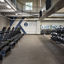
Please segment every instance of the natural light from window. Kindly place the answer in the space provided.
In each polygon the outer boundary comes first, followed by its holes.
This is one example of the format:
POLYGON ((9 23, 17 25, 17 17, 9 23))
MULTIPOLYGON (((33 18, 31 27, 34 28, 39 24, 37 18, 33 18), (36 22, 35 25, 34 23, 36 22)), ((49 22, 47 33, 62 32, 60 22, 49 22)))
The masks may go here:
POLYGON ((25 10, 32 10, 32 7, 33 3, 31 2, 26 2, 25 6, 25 10))
POLYGON ((4 2, 4 0, 0 0, 0 2, 4 2))

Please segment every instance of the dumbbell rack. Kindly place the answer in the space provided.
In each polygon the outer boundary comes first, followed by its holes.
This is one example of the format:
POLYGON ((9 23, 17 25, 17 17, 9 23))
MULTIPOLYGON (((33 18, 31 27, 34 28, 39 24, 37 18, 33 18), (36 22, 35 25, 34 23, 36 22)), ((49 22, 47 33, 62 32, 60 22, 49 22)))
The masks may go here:
POLYGON ((3 32, 6 34, 2 36, 5 38, 1 38, 0 43, 0 60, 4 59, 2 58, 6 56, 7 56, 8 52, 10 52, 13 47, 14 49, 14 46, 19 42, 17 41, 21 39, 20 38, 24 36, 24 34, 21 34, 20 29, 17 29, 13 31, 11 30, 10 32, 8 29, 8 32, 3 32))
POLYGON ((56 31, 51 33, 51 39, 55 41, 57 41, 55 42, 62 44, 60 43, 64 44, 64 28, 57 28, 56 31))

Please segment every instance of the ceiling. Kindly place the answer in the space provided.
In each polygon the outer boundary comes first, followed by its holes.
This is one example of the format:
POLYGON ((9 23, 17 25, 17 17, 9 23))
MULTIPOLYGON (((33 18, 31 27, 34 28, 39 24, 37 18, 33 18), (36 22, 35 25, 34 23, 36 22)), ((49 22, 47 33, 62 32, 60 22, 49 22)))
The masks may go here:
POLYGON ((43 20, 45 17, 45 20, 51 20, 49 19, 54 20, 58 19, 62 20, 62 17, 64 21, 64 0, 58 0, 54 5, 50 7, 50 9, 46 11, 40 19, 41 20, 43 20), (61 5, 60 6, 60 4, 61 4, 61 5))
POLYGON ((17 1, 20 6, 19 7, 21 6, 21 11, 22 9, 22 7, 24 11, 31 12, 37 12, 35 11, 39 12, 41 8, 42 9, 43 8, 45 4, 45 0, 17 0, 17 1), (26 2, 32 2, 33 3, 32 8, 33 8, 32 11, 31 10, 29 11, 25 10, 24 7, 26 6, 30 7, 30 5, 26 5, 25 6, 26 2))
POLYGON ((10 0, 0 0, 0 15, 13 14, 15 13, 16 9, 15 7, 10 0))
MULTIPOLYGON (((21 16, 26 16, 26 17, 29 16, 30 18, 32 15, 33 17, 38 17, 39 16, 39 12, 41 8, 41 10, 45 10, 46 9, 45 7, 46 7, 45 2, 46 0, 16 0, 17 2, 16 2, 16 5, 15 5, 11 2, 11 0, 5 0, 4 2, 1 2, 2 0, 0 1, 0 14, 5 15, 5 16, 18 16, 18 17, 21 17, 21 16), (26 11, 26 10, 23 10, 23 7, 25 7, 25 4, 26 2, 33 2, 33 10, 32 11, 26 11)), ((52 6, 51 7, 49 10, 45 11, 45 13, 43 13, 43 16, 41 18, 42 19, 47 17, 47 18, 64 18, 64 8, 63 7, 64 7, 64 0, 57 0, 57 3, 52 6), (61 3, 62 5, 60 5, 61 3)), ((54 0, 51 0, 54 1, 54 0)), ((56 1, 56 0, 55 0, 56 1)))

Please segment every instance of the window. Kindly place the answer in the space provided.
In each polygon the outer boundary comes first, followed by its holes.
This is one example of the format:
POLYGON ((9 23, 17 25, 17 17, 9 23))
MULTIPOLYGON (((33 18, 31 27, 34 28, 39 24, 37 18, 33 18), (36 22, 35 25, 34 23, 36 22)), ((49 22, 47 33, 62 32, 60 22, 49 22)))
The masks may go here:
POLYGON ((0 0, 0 2, 4 2, 4 0, 0 0))
POLYGON ((32 2, 26 2, 25 6, 25 10, 32 10, 32 4, 33 6, 32 2))

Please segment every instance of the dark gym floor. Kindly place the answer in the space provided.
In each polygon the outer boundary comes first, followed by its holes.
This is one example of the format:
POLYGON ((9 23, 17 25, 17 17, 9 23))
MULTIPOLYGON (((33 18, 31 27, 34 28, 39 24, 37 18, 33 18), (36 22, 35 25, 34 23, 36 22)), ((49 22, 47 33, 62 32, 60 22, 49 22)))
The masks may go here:
POLYGON ((62 47, 60 47, 53 43, 53 41, 49 39, 50 37, 50 36, 36 35, 25 35, 18 43, 15 48, 11 51, 10 55, 5 58, 4 59, 2 63, 3 64, 64 64, 64 48, 62 47))

